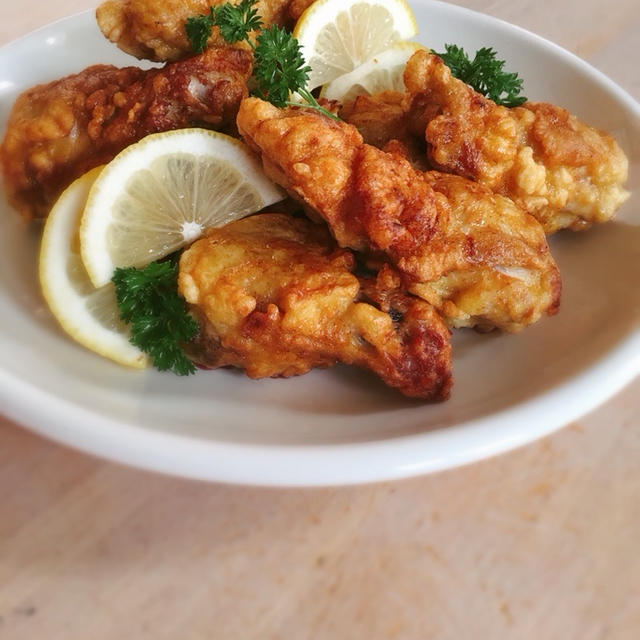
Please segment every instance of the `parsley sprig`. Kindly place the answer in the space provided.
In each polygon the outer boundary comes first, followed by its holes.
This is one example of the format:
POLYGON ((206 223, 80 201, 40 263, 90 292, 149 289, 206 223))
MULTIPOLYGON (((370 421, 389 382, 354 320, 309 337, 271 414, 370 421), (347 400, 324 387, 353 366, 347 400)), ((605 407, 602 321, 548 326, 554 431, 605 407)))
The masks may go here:
POLYGON ((257 10, 254 6, 256 0, 241 0, 240 4, 234 5, 227 3, 215 7, 210 5, 209 13, 187 18, 185 25, 185 29, 193 50, 198 53, 203 53, 214 26, 218 27, 222 36, 226 42, 232 43, 248 39, 248 33, 262 28, 262 22, 257 10))
POLYGON ((216 21, 219 27, 222 36, 226 42, 233 43, 247 38, 249 32, 258 30, 262 28, 262 21, 255 6, 255 0, 242 0, 238 6, 227 3, 220 5, 217 11, 216 21))
POLYGON ((489 47, 483 47, 476 52, 472 61, 463 48, 453 44, 445 44, 445 53, 435 53, 443 59, 455 77, 470 85, 473 89, 501 105, 508 107, 518 106, 526 102, 527 98, 521 95, 523 81, 517 74, 503 71, 505 61, 496 59, 497 52, 489 47))
POLYGON ((335 119, 336 116, 319 105, 314 96, 305 88, 311 68, 306 64, 297 40, 283 28, 274 25, 259 34, 254 54, 255 58, 254 77, 257 83, 257 93, 278 107, 297 104, 288 100, 290 92, 296 92, 307 102, 309 106, 335 119))
POLYGON ((306 64, 298 42, 291 34, 284 29, 274 25, 260 31, 254 43, 248 35, 252 32, 261 29, 262 23, 255 6, 256 0, 243 0, 237 5, 226 3, 216 7, 211 7, 208 14, 189 17, 184 26, 193 50, 198 53, 203 51, 214 27, 218 27, 224 40, 230 44, 241 41, 247 42, 254 54, 254 66, 253 77, 256 86, 255 94, 281 108, 288 105, 299 107, 299 103, 289 101, 290 93, 296 93, 305 100, 308 106, 332 118, 337 119, 335 115, 322 107, 306 88, 310 67, 306 64))
POLYGON ((216 11, 214 7, 210 5, 210 10, 208 14, 204 14, 187 18, 185 25, 185 30, 193 51, 197 53, 202 53, 205 49, 213 27, 216 23, 216 11))
POLYGON ((197 322, 186 312, 185 301, 178 294, 177 285, 178 262, 176 256, 166 260, 153 262, 141 269, 133 267, 116 269, 112 278, 115 288, 117 302, 121 318, 130 326, 130 342, 150 356, 153 364, 158 370, 169 370, 178 375, 188 375, 196 372, 196 368, 184 353, 181 344, 193 338, 198 331, 197 322))

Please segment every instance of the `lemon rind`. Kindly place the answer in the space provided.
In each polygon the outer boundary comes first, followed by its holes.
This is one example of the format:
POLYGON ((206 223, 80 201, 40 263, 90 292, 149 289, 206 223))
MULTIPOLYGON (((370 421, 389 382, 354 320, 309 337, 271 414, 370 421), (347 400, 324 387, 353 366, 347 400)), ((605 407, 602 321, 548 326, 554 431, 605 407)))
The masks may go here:
POLYGON ((86 298, 78 294, 69 281, 66 271, 67 264, 66 255, 77 231, 79 220, 87 194, 103 167, 99 167, 84 175, 69 186, 61 195, 49 214, 43 232, 39 257, 38 272, 43 296, 60 327, 75 341, 88 349, 121 365, 140 369, 149 366, 149 357, 129 342, 127 335, 112 331, 101 325, 90 313, 84 303, 86 298))

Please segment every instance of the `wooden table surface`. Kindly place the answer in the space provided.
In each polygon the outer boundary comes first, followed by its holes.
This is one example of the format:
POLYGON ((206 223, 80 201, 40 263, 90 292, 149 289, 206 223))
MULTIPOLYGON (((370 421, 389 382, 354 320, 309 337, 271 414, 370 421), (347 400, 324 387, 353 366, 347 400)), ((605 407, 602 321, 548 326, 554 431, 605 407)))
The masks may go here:
MULTIPOLYGON (((38 437, 0 417, 0 639, 276 639, 496 639, 630 639, 640 637, 640 379, 601 408, 546 439, 500 457, 460 469, 401 482, 333 490, 263 490, 198 483, 137 471, 79 454, 38 437)), ((457 2, 528 28, 579 54, 639 98, 640 0, 557 0, 469 0, 457 2)), ((86 0, 32 0, 28 4, 3 0, 0 5, 0 44, 65 15, 96 5, 86 0)))

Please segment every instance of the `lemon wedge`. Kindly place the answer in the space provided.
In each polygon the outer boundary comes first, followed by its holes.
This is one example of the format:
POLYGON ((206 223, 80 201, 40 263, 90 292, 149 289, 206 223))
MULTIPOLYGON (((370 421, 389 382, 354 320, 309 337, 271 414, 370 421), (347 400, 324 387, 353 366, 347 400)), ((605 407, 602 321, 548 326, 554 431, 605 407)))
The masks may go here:
POLYGON ((415 51, 425 47, 415 42, 403 41, 394 44, 388 49, 375 56, 349 73, 342 75, 323 86, 320 96, 330 100, 337 100, 344 103, 354 99, 358 95, 370 95, 384 91, 394 91, 405 92, 403 74, 407 61, 415 51))
POLYGON ((413 37, 417 32, 417 25, 413 12, 405 0, 317 0, 298 18, 293 34, 301 46, 304 57, 311 69, 307 89, 311 90, 325 84, 354 69, 388 48, 395 42, 413 37))
POLYGON ((80 242, 82 259, 94 286, 99 287, 109 282, 116 267, 143 266, 181 248, 197 239, 206 228, 220 226, 255 212, 284 198, 283 193, 264 175, 260 163, 241 142, 226 135, 202 129, 183 129, 150 135, 124 150, 107 165, 90 190, 80 227, 80 242))
POLYGON ((93 351, 124 365, 139 368, 149 366, 148 357, 129 342, 128 328, 120 319, 117 306, 114 286, 110 283, 97 289, 92 285, 80 256, 78 234, 78 227, 89 191, 103 168, 98 167, 78 179, 62 193, 47 218, 42 238, 39 261, 39 279, 45 300, 64 331, 76 341, 93 351))

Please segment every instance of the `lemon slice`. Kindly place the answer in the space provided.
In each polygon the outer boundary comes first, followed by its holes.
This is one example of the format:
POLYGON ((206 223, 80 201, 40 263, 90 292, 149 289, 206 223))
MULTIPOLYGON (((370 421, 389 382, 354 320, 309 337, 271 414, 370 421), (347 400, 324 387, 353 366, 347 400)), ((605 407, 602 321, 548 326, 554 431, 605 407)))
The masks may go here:
POLYGON ((114 286, 110 283, 97 289, 93 286, 83 265, 79 252, 78 225, 90 189, 103 167, 98 167, 77 180, 63 192, 48 216, 42 238, 39 263, 39 278, 45 300, 64 331, 75 340, 93 351, 124 365, 141 368, 149 365, 148 357, 129 342, 128 328, 120 319, 117 306, 114 286))
POLYGON ((384 91, 394 91, 405 92, 403 74, 407 61, 415 51, 424 47, 418 43, 407 41, 403 41, 394 44, 388 49, 346 74, 340 76, 323 87, 320 95, 329 100, 349 101, 362 94, 370 95, 384 91))
POLYGON ((417 32, 417 24, 412 11, 405 0, 317 0, 301 15, 292 33, 301 46, 304 57, 311 69, 307 89, 311 90, 353 70, 388 48, 395 42, 413 37, 417 32))
POLYGON ((80 225, 81 256, 91 280, 97 288, 109 282, 116 267, 142 266, 173 252, 197 239, 206 228, 220 226, 255 212, 284 198, 282 192, 266 178, 259 162, 240 141, 222 134, 202 129, 183 129, 150 135, 123 151, 107 165, 91 189, 80 225))

